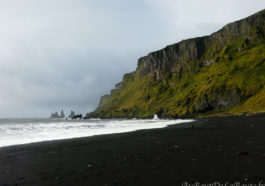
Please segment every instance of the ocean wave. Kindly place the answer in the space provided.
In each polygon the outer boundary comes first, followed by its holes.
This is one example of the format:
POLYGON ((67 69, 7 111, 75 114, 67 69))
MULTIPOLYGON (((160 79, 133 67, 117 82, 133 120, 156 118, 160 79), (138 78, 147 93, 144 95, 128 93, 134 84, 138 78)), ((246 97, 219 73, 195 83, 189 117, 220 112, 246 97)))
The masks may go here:
POLYGON ((175 124, 188 122, 192 122, 194 120, 162 120, 155 117, 152 119, 147 120, 135 119, 130 120, 126 119, 120 120, 110 119, 106 120, 94 119, 73 121, 71 120, 64 120, 34 119, 33 120, 29 119, 5 120, 1 120, 0 125, 0 147, 8 146, 31 143, 46 141, 66 139, 84 137, 98 135, 118 133, 129 132, 143 129, 162 128, 171 125, 175 124))

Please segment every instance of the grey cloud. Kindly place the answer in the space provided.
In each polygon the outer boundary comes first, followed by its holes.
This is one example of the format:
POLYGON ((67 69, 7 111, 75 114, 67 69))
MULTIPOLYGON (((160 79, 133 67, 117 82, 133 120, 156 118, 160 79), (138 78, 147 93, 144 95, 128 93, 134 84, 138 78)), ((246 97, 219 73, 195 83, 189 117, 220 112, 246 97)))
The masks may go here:
POLYGON ((136 0, 132 1, 122 0, 37 0, 24 0, 0 1, 0 96, 0 117, 46 117, 56 110, 65 109, 67 113, 72 109, 83 114, 92 110, 97 106, 100 96, 109 92, 117 82, 121 81, 123 74, 135 70, 138 58, 150 52, 187 38, 205 35, 217 30, 227 23, 247 16, 265 7, 265 2, 260 0, 246 1, 232 0, 216 1, 204 0, 200 1, 190 0, 183 1, 179 0, 136 0))

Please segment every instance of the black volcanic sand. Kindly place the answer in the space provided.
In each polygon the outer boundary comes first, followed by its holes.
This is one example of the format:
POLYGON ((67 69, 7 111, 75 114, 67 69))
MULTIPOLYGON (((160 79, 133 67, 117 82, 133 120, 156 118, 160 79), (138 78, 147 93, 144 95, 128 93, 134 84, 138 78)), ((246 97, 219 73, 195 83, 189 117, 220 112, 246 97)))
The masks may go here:
POLYGON ((208 118, 200 119, 195 122, 176 125, 161 129, 145 130, 127 133, 91 137, 32 144, 0 148, 0 185, 32 185, 36 186, 65 185, 91 185, 93 186, 102 185, 180 185, 184 182, 195 183, 195 182, 206 183, 218 182, 223 183, 227 182, 256 183, 265 179, 265 115, 245 117, 208 118))

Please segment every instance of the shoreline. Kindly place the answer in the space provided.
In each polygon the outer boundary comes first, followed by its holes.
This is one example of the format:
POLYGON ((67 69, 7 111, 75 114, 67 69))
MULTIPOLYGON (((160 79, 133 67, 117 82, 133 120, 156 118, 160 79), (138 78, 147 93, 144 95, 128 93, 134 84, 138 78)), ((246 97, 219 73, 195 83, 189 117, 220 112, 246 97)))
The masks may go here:
MULTIPOLYGON (((134 132, 144 130, 150 130, 154 129, 165 128, 172 125, 177 125, 183 123, 183 124, 186 123, 194 122, 196 120, 194 119, 174 119, 176 120, 164 119, 155 120, 151 119, 153 120, 145 120, 148 121, 154 121, 155 123, 159 122, 161 124, 157 126, 155 125, 154 124, 153 128, 149 128, 148 124, 144 125, 143 126, 143 127, 138 129, 136 128, 124 128, 124 130, 114 129, 114 131, 106 131, 101 133, 97 133, 97 132, 91 135, 86 135, 74 136, 66 138, 63 137, 59 138, 52 138, 54 139, 48 138, 43 140, 35 139, 30 142, 22 142, 15 144, 0 146, 0 148, 11 147, 25 145, 32 145, 36 143, 40 143, 53 142, 57 141, 70 140, 84 138, 92 137, 97 136, 108 135, 117 134, 134 132), (160 125, 164 123, 165 122, 169 122, 167 125, 167 123, 162 126, 160 125)), ((124 119, 124 121, 130 120, 128 119, 124 119)), ((140 121, 143 121, 143 119, 140 119, 140 121)), ((115 119, 112 120, 116 121, 115 119)))
POLYGON ((265 144, 264 136, 265 130, 265 114, 253 116, 239 116, 225 117, 197 118, 195 122, 171 125, 164 128, 152 129, 146 129, 130 132, 114 134, 109 134, 79 138, 50 141, 28 144, 4 147, 0 148, 0 185, 121 185, 178 185, 184 182, 193 183, 198 182, 203 183, 224 182, 257 183, 265 180, 263 173, 265 172, 265 152, 264 148, 265 144))

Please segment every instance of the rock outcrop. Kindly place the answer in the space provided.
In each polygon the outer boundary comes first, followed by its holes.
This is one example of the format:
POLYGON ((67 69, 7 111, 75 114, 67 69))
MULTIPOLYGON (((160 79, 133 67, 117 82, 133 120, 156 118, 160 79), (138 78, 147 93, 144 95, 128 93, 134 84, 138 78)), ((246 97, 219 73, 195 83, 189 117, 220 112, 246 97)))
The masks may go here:
POLYGON ((191 71, 198 70, 204 65, 209 65, 219 59, 214 59, 219 53, 227 44, 240 39, 244 38, 245 42, 243 48, 247 47, 249 42, 255 42, 260 39, 264 37, 265 23, 265 15, 264 10, 247 18, 227 25, 217 32, 209 36, 201 37, 182 41, 176 44, 168 46, 161 50, 151 53, 144 57, 140 58, 138 62, 137 69, 142 77, 148 75, 153 76, 155 73, 155 79, 161 79, 165 74, 170 73, 173 75, 181 76, 182 73, 191 71), (215 50, 208 50, 213 48, 215 50), (190 64, 192 63, 199 63, 197 64, 190 64), (209 53, 206 54, 207 50, 209 53))
POLYGON ((201 113, 236 112, 255 112, 263 108, 263 104, 258 108, 245 109, 244 103, 253 96, 255 103, 255 96, 259 96, 263 90, 265 82, 264 77, 265 72, 264 63, 265 59, 264 55, 265 51, 264 43, 265 39, 265 9, 251 16, 227 25, 220 30, 208 36, 184 40, 176 44, 168 46, 161 50, 151 53, 146 56, 139 59, 136 71, 124 75, 122 82, 118 83, 112 91, 110 95, 106 95, 101 98, 98 108, 94 112, 89 114, 92 117, 147 117, 159 112, 160 116, 184 116, 197 115, 201 113), (247 78, 253 76, 252 82, 247 78))
POLYGON ((50 118, 65 118, 65 115, 63 110, 61 110, 61 114, 59 115, 57 111, 51 114, 50 118))

